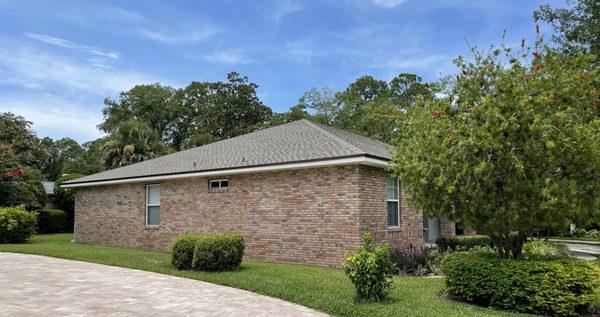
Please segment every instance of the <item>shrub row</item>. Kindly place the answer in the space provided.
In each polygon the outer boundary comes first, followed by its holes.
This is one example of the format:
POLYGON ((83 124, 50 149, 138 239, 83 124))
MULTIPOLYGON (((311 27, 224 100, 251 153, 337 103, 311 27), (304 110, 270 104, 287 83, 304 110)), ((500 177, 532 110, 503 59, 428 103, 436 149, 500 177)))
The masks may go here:
POLYGON ((190 269, 206 271, 210 271, 231 270, 239 267, 243 257, 245 246, 245 242, 243 236, 238 234, 220 234, 198 235, 186 233, 174 241, 172 247, 172 258, 171 262, 174 267, 178 269, 190 269))
POLYGON ((37 212, 26 211, 25 206, 16 206, 14 207, 0 207, 0 244, 5 243, 19 243, 26 242, 35 232, 37 220, 37 212))
POLYGON ((436 244, 441 252, 454 251, 464 251, 469 250, 475 247, 489 247, 491 244, 491 240, 489 236, 483 235, 464 235, 460 236, 441 236, 436 240, 436 244))
POLYGON ((50 210, 42 210, 38 211, 38 233, 58 233, 67 231, 69 222, 67 213, 61 210, 55 209, 50 210))
POLYGON ((490 307, 527 313, 549 315, 568 316, 584 312, 589 309, 591 305, 599 300, 600 282, 600 267, 592 263, 578 259, 565 257, 540 257, 523 260, 501 259, 493 252, 472 252, 457 252, 445 256, 442 262, 442 270, 446 277, 447 290, 450 295, 469 302, 490 307))

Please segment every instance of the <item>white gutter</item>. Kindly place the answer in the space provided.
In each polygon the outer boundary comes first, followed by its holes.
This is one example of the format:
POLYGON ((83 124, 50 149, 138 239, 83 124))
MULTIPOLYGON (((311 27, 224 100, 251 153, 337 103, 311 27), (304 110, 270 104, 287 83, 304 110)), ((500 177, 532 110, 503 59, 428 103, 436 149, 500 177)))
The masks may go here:
POLYGON ((100 181, 95 181, 82 183, 66 184, 61 185, 61 188, 70 188, 96 186, 143 182, 150 182, 181 179, 196 177, 217 176, 241 174, 246 174, 299 169, 313 168, 359 164, 385 168, 388 166, 388 162, 384 160, 376 159, 364 156, 339 159, 325 160, 297 163, 292 163, 254 167, 244 167, 231 169, 210 171, 205 171, 167 175, 145 176, 132 178, 100 181))

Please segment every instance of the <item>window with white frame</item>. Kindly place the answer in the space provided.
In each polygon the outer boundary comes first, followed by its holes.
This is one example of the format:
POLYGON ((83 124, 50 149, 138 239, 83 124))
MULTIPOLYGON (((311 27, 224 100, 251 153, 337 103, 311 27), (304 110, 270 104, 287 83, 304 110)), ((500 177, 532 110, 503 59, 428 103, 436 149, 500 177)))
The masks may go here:
POLYGON ((391 175, 386 175, 387 199, 387 215, 388 227, 399 227, 400 219, 399 189, 399 180, 391 175))
POLYGON ((160 185, 158 184, 146 185, 146 226, 158 226, 160 223, 160 185))
POLYGON ((229 184, 228 179, 218 179, 216 180, 210 180, 209 183, 209 188, 212 190, 219 190, 228 189, 229 184))

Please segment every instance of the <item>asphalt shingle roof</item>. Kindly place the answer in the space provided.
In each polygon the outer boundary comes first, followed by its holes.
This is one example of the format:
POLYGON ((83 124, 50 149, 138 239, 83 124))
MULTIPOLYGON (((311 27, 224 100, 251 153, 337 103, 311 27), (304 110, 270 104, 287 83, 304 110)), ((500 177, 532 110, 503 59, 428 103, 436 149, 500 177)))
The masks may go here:
POLYGON ((122 167, 79 178, 65 183, 78 183, 170 174, 186 173, 224 169, 229 169, 307 161, 330 159, 363 155, 388 160, 393 153, 393 146, 342 130, 313 123, 307 120, 299 120, 293 122, 258 131, 221 141, 122 167))

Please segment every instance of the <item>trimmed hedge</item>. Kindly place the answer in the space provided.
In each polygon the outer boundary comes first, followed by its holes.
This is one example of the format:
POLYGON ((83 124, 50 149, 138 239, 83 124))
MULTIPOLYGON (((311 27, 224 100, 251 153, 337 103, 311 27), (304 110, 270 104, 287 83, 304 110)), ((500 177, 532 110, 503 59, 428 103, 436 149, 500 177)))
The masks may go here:
POLYGON ((491 240, 489 236, 483 235, 465 235, 461 236, 442 236, 436 239, 436 244, 441 252, 452 251, 464 251, 469 250, 475 247, 489 247, 491 244, 491 240))
POLYGON ((197 243, 200 239, 200 236, 195 234, 190 233, 186 233, 176 239, 175 239, 172 245, 172 257, 171 262, 173 266, 177 269, 182 270, 188 270, 192 268, 193 259, 194 255, 194 251, 197 243))
POLYGON ((50 210, 42 210, 38 211, 38 218, 37 216, 38 224, 38 232, 43 233, 57 233, 66 232, 68 227, 68 217, 67 213, 61 210, 55 209, 50 210))
POLYGON ((9 243, 19 243, 26 242, 35 232, 37 221, 37 212, 26 211, 25 206, 16 206, 14 207, 0 207, 0 244, 9 243))
POLYGON ((495 253, 487 252, 471 252, 455 252, 446 256, 442 262, 442 270, 446 277, 447 292, 451 295, 465 301, 495 308, 534 314, 565 316, 569 316, 589 310, 600 298, 600 267, 593 263, 578 259, 566 257, 539 257, 526 260, 500 259, 495 253))
POLYGON ((195 246, 192 264, 193 270, 211 271, 230 270, 238 268, 242 260, 245 247, 245 241, 242 235, 238 234, 212 234, 200 236, 195 246))

